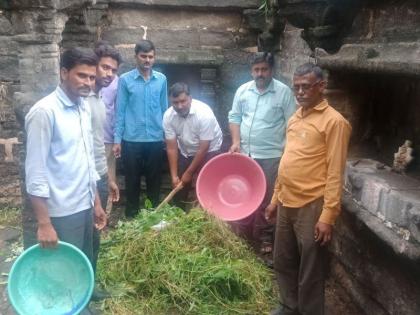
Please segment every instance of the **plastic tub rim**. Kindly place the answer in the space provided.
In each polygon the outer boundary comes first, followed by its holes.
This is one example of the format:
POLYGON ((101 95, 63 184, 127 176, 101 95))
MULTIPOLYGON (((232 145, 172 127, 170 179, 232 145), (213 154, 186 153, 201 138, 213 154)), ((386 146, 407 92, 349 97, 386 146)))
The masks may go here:
MULTIPOLYGON (((11 282, 12 276, 18 267, 21 262, 25 257, 29 253, 39 248, 43 249, 39 243, 30 247, 23 252, 16 260, 13 264, 8 276, 8 285, 7 283, 8 298, 11 304, 17 313, 21 315, 29 314, 18 305, 20 304, 16 302, 11 290, 11 282)), ((75 310, 73 314, 78 314, 87 306, 90 301, 90 298, 93 292, 95 279, 93 269, 91 263, 87 257, 80 249, 73 245, 69 243, 62 241, 58 241, 57 246, 62 246, 70 248, 74 250, 79 253, 88 267, 90 277, 89 286, 87 297, 83 303, 79 304, 79 308, 75 310)), ((55 248, 50 248, 53 250, 55 248)))

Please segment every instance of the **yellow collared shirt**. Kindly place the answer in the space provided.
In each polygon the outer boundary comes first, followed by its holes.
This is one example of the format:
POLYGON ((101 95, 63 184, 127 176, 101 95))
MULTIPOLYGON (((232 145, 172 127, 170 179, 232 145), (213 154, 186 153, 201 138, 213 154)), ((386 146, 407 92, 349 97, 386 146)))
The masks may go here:
POLYGON ((324 100, 316 106, 303 114, 302 107, 298 109, 288 122, 286 134, 286 146, 280 163, 278 176, 272 200, 274 204, 282 203, 285 207, 299 208, 323 196, 325 201, 319 221, 328 224, 334 224, 339 213, 343 178, 349 140, 351 132, 351 127, 347 120, 324 100))

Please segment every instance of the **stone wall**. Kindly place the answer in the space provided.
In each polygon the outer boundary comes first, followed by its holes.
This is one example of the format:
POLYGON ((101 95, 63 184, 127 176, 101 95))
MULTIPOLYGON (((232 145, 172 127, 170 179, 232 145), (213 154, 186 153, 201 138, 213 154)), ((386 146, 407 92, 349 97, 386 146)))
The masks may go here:
POLYGON ((18 3, 11 1, 7 7, 0 7, 0 66, 0 166, 1 172, 0 191, 0 206, 21 206, 21 201, 19 183, 21 177, 19 168, 20 152, 24 140, 22 120, 27 109, 41 97, 50 91, 57 82, 58 76, 57 64, 58 48, 56 42, 61 34, 62 29, 60 27, 62 16, 52 8, 41 11, 37 8, 31 8, 29 3, 18 3))
POLYGON ((368 314, 420 314, 420 264, 420 197, 419 193, 420 181, 391 171, 389 167, 385 167, 382 163, 368 159, 357 159, 348 161, 347 167, 346 188, 343 200, 343 215, 339 220, 336 227, 336 237, 331 248, 334 256, 332 274, 351 294, 358 305, 368 314))
POLYGON ((16 117, 12 105, 12 98, 13 90, 16 88, 12 82, 0 81, 0 188, 0 205, 7 206, 20 206, 21 202, 19 175, 19 160, 18 155, 21 144, 18 139, 19 125, 16 120, 16 117))

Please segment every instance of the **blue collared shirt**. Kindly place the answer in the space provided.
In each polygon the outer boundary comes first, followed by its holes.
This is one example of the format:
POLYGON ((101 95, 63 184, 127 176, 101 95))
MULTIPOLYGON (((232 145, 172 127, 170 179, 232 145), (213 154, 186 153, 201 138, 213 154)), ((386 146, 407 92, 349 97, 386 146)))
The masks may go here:
POLYGON ((147 82, 136 68, 122 75, 119 80, 117 96, 117 109, 115 130, 114 143, 121 143, 121 139, 132 142, 152 142, 163 141, 163 129, 162 125, 163 115, 168 107, 167 82, 165 75, 156 71, 152 71, 150 78, 147 82))
POLYGON ((285 141, 285 128, 289 119, 296 110, 295 99, 293 93, 290 88, 273 78, 267 89, 262 93, 259 92, 254 81, 248 82, 239 87, 235 95, 232 108, 229 114, 229 123, 240 125, 241 152, 253 158, 259 159, 276 158, 281 157, 284 149, 285 141))
POLYGON ((30 110, 25 118, 25 127, 27 134, 27 152, 25 164, 26 180, 26 190, 30 195, 47 198, 48 213, 52 217, 58 217, 67 216, 93 207, 96 190, 96 181, 99 177, 95 169, 92 137, 90 109, 81 98, 77 104, 72 102, 61 88, 57 87, 55 91, 37 102, 30 110))

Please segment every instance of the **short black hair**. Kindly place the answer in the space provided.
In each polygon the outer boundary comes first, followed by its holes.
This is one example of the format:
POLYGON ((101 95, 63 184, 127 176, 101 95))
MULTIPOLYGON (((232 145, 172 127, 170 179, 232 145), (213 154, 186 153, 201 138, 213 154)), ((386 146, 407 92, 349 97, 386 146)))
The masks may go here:
POLYGON ((117 61, 118 65, 120 65, 122 61, 122 59, 121 55, 118 51, 117 49, 116 49, 112 46, 108 44, 100 44, 102 45, 97 45, 94 51, 98 58, 99 59, 103 58, 104 57, 109 57, 117 61))
POLYGON ((321 80, 323 80, 325 79, 325 75, 323 69, 320 67, 312 63, 310 63, 308 62, 297 67, 294 73, 294 76, 302 76, 310 73, 314 73, 317 78, 321 80))
POLYGON ((190 91, 189 87, 186 83, 182 82, 177 82, 170 87, 169 94, 170 97, 174 97, 175 98, 184 93, 189 96, 190 95, 190 91))
POLYGON ((147 53, 151 51, 155 51, 155 47, 153 43, 149 40, 140 40, 135 46, 135 52, 136 56, 139 52, 143 52, 147 53))
POLYGON ((268 52, 256 52, 252 57, 250 61, 251 66, 252 66, 259 63, 266 62, 272 69, 274 66, 274 57, 272 53, 268 52))
POLYGON ((60 61, 60 68, 64 68, 70 70, 78 65, 86 65, 97 66, 98 62, 98 57, 92 49, 77 47, 68 49, 61 54, 60 61))

